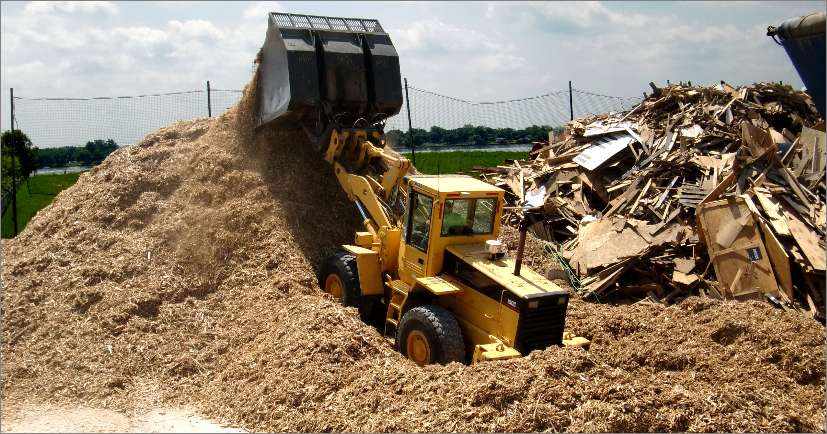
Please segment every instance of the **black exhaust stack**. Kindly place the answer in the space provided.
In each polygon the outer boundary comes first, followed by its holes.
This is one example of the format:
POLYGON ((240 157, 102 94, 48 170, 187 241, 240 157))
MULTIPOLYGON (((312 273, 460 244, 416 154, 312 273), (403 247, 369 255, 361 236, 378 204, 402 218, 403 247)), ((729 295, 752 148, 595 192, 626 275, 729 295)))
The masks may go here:
POLYGON ((520 274, 525 245, 526 235, 528 228, 535 223, 542 221, 544 217, 541 211, 542 207, 528 209, 524 211, 522 220, 520 222, 518 227, 519 233, 518 247, 515 259, 515 264, 514 275, 519 276, 520 274))

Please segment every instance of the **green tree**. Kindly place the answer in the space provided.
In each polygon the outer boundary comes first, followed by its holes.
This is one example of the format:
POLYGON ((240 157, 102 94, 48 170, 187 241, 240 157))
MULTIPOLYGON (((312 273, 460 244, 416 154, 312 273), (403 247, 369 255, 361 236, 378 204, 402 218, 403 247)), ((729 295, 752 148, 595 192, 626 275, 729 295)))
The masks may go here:
POLYGON ((485 144, 485 139, 480 135, 479 134, 475 134, 469 138, 469 142, 472 144, 480 146, 485 144))
POLYGON ((2 167, 0 167, 0 171, 2 171, 2 191, 5 192, 10 190, 12 185, 12 166, 14 166, 14 174, 19 180, 21 176, 21 172, 19 160, 11 154, 2 154, 2 167), (12 164, 12 160, 14 160, 14 164, 12 164))
POLYGON ((32 173, 37 166, 36 154, 30 140, 25 133, 19 130, 12 131, 8 130, 0 134, 0 151, 4 155, 12 155, 18 158, 15 162, 19 162, 20 168, 20 176, 27 177, 32 173))

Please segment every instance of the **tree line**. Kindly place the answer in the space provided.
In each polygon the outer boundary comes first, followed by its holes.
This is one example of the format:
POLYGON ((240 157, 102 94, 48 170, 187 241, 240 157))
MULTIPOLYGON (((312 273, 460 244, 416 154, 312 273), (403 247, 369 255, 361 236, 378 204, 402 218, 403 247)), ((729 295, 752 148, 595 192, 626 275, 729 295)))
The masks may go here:
POLYGON ((98 139, 89 141, 83 146, 70 146, 54 148, 39 148, 34 146, 25 133, 19 130, 7 130, 0 135, 0 154, 2 154, 0 172, 2 172, 2 191, 7 191, 11 188, 13 178, 18 180, 26 178, 37 169, 48 167, 64 167, 74 165, 81 165, 90 166, 99 164, 112 152, 119 148, 113 139, 104 140, 98 139))
POLYGON ((80 165, 91 166, 99 164, 112 152, 119 148, 113 139, 102 140, 98 139, 87 142, 85 146, 81 147, 75 146, 70 146, 51 148, 34 148, 35 150, 38 168, 51 167, 64 167, 72 165, 80 165))
MULTIPOLYGON (((529 143, 535 141, 548 140, 548 132, 554 129, 548 125, 539 126, 535 125, 523 129, 503 128, 493 128, 481 126, 474 126, 469 124, 460 128, 450 129, 433 126, 428 130, 417 128, 412 129, 415 145, 474 145, 478 146, 504 144, 529 143)), ((392 146, 410 147, 410 134, 406 131, 392 130, 385 133, 392 146)))

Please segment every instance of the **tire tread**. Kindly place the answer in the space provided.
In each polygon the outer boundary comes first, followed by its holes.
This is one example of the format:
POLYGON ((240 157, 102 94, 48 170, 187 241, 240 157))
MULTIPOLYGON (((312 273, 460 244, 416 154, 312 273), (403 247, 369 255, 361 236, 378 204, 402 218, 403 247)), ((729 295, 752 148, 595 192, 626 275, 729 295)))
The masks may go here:
POLYGON ((457 321, 453 314, 445 308, 435 305, 426 305, 413 308, 405 313, 397 329, 397 345, 401 352, 403 344, 402 334, 407 331, 408 323, 417 320, 423 323, 430 324, 436 334, 437 346, 436 362, 446 364, 454 361, 463 363, 466 357, 466 353, 461 330, 457 321))

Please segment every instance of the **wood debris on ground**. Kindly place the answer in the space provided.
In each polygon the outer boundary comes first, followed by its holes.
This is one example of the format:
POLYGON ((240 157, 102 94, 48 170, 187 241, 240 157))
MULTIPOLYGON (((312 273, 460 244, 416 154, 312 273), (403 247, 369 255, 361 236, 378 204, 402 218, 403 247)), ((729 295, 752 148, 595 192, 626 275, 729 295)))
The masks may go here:
POLYGON ((536 235, 555 244, 572 269, 580 276, 580 294, 597 299, 614 296, 669 303, 693 294, 724 298, 762 298, 786 309, 803 309, 824 320, 825 232, 825 125, 807 94, 779 84, 763 83, 737 88, 723 82, 713 87, 673 85, 661 88, 650 82, 654 92, 629 111, 575 119, 550 136, 550 143, 529 153, 529 159, 480 171, 482 178, 512 192, 509 222, 516 223, 526 209, 542 212, 543 218, 531 228, 536 235))

